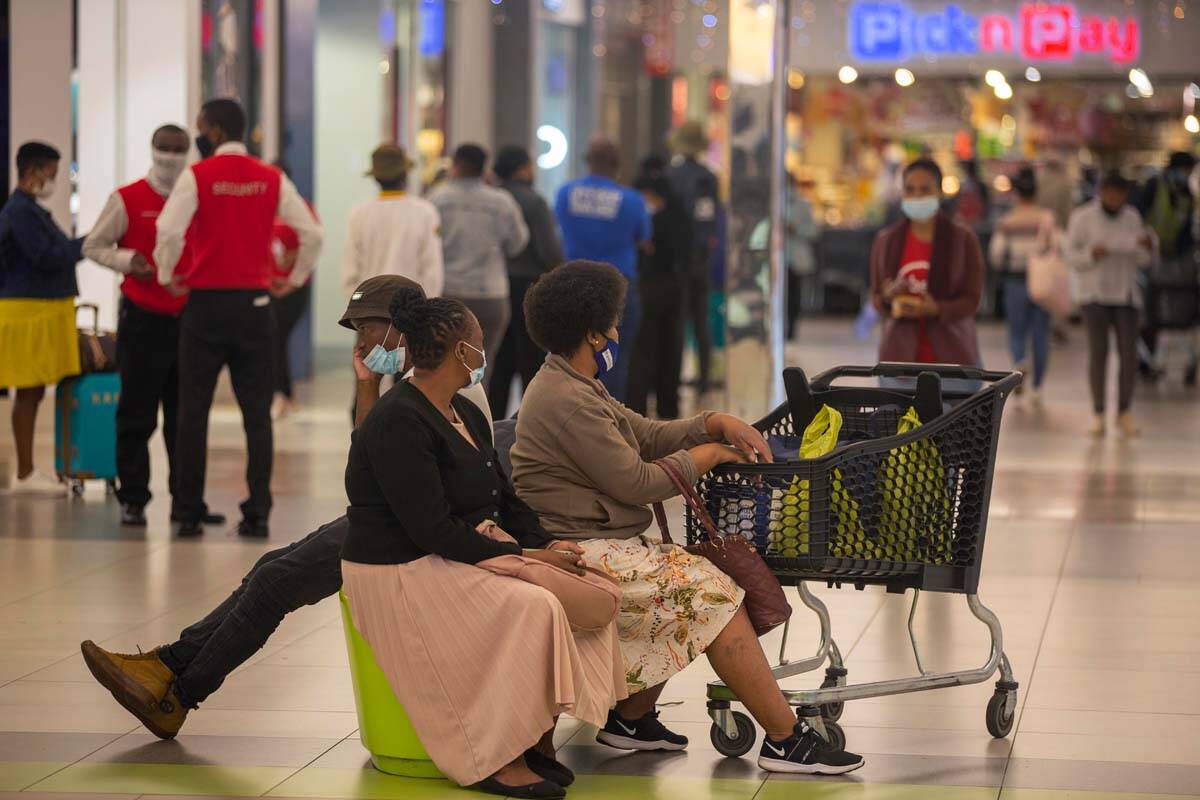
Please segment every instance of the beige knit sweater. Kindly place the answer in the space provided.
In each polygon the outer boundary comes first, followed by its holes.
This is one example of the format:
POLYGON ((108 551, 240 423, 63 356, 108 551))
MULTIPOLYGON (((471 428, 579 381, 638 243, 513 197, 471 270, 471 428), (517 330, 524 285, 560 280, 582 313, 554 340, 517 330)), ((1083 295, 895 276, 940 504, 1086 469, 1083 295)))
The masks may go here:
POLYGON ((678 494, 666 473, 652 462, 660 458, 671 458, 688 481, 696 480, 696 464, 685 448, 712 441, 705 428, 707 412, 685 420, 666 422, 648 420, 615 401, 599 381, 579 373, 562 357, 551 355, 527 388, 518 416, 515 445, 512 450, 513 479, 519 496, 538 513, 547 532, 564 539, 630 538, 645 532, 654 518, 648 505, 678 494))

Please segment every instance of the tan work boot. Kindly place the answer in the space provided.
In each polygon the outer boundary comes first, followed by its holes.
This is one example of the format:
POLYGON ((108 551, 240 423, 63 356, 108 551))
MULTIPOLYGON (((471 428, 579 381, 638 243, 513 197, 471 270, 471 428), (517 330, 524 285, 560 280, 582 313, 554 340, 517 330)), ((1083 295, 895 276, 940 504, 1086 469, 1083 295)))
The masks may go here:
POLYGON ((159 738, 170 739, 175 737, 186 718, 188 711, 178 700, 173 691, 175 675, 162 661, 155 651, 133 655, 108 652, 90 640, 81 643, 81 651, 86 664, 96 680, 110 692, 118 703, 137 718, 142 724, 159 738))
POLYGON ((1131 411, 1126 411, 1119 414, 1117 421, 1117 427, 1126 437, 1135 437, 1139 435, 1140 431, 1131 411))

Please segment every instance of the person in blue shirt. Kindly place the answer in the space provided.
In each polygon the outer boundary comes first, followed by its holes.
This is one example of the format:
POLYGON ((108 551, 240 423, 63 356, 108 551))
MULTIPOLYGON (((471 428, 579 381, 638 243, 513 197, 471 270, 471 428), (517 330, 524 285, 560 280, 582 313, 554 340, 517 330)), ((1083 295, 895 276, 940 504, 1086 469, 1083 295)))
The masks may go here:
MULTIPOLYGON (((633 347, 641 320, 641 303, 637 288, 638 250, 649 245, 652 235, 651 217, 644 198, 639 192, 619 184, 616 180, 620 165, 619 153, 611 140, 596 136, 589 144, 585 157, 590 175, 563 185, 556 196, 555 213, 562 235, 567 261, 582 260, 605 262, 614 265, 629 282, 625 308, 617 329, 618 339, 627 348, 633 347)), ((628 355, 616 361, 600 378, 614 399, 625 402, 629 359, 628 355)))
POLYGON ((69 239, 41 203, 55 195, 61 153, 43 142, 25 142, 16 153, 18 185, 0 212, 0 387, 15 388, 12 424, 17 456, 17 469, 7 493, 12 494, 66 496, 66 485, 34 469, 33 448, 37 414, 46 386, 81 371, 73 301, 78 293, 75 268, 81 257, 82 239, 69 239))

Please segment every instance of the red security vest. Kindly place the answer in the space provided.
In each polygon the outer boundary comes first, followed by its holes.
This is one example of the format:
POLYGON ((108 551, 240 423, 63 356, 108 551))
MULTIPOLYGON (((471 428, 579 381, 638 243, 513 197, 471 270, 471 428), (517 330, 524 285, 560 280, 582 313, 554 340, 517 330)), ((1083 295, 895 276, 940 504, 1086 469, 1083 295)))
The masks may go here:
MULTIPOLYGON (((133 250, 142 255, 151 266, 155 266, 152 254, 156 241, 156 221, 165 204, 166 199, 153 189, 146 178, 117 189, 124 206, 128 222, 126 232, 117 243, 118 248, 133 250)), ((125 276, 121 286, 121 291, 127 299, 146 311, 165 315, 178 316, 186 303, 186 296, 175 297, 157 282, 156 274, 144 279, 125 276)), ((187 270, 190 259, 189 249, 186 245, 180 260, 181 268, 187 270)))
POLYGON ((198 204, 189 233, 192 260, 186 272, 176 266, 175 273, 181 283, 193 289, 267 289, 270 285, 271 272, 269 260, 274 220, 279 198, 281 172, 247 155, 227 153, 210 157, 191 166, 197 187, 198 204))

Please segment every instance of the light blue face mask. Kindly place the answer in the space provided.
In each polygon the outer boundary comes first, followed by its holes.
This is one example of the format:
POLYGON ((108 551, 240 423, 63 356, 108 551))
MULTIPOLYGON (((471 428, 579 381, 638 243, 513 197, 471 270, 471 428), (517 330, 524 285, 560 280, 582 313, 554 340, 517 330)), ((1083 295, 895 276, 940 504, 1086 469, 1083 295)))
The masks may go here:
POLYGON ((464 341, 463 344, 480 354, 483 358, 483 362, 479 367, 472 369, 466 364, 465 359, 461 362, 466 369, 468 369, 470 376, 470 381, 469 386, 475 386, 480 384, 483 380, 487 366, 486 352, 477 348, 464 341))
POLYGON ((398 346, 392 350, 388 351, 383 346, 391 332, 393 326, 389 325, 388 331, 385 335, 382 343, 375 346, 364 359, 364 365, 374 373, 382 375, 393 375, 399 373, 403 365, 405 354, 404 348, 398 346))
POLYGON ((931 219, 939 211, 940 201, 936 195, 918 198, 904 198, 901 203, 902 212, 911 220, 921 222, 931 219))

